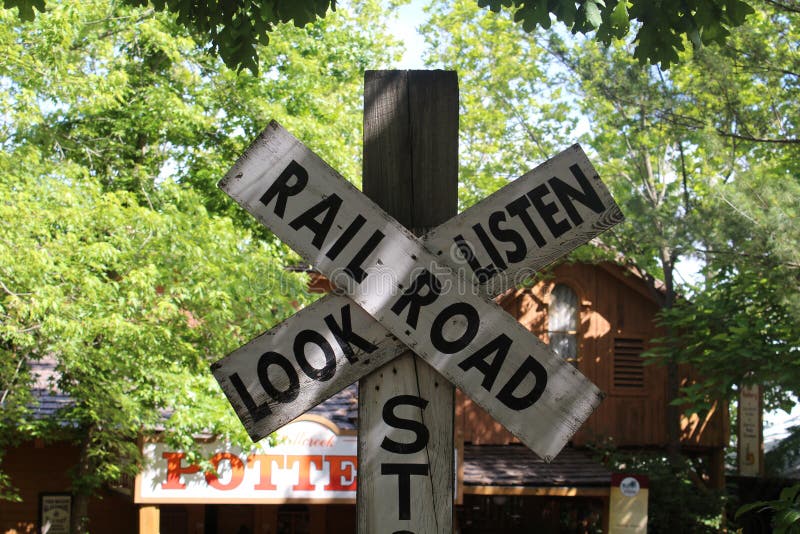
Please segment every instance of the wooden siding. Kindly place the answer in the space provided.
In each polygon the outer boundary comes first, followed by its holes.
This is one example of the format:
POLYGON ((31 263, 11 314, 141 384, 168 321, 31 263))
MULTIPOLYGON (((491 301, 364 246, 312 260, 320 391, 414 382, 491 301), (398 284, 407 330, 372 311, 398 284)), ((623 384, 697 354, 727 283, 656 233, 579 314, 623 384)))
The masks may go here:
MULTIPOLYGON (((666 443, 666 369, 657 365, 644 365, 642 369, 642 387, 630 387, 614 382, 615 339, 618 348, 623 345, 632 346, 630 340, 641 340, 644 348, 649 348, 651 339, 662 335, 653 323, 659 307, 659 294, 639 278, 617 265, 564 264, 555 268, 552 276, 532 287, 510 291, 498 299, 499 304, 547 343, 547 309, 550 289, 557 283, 566 284, 577 293, 579 305, 578 369, 608 395, 571 442, 578 447, 612 438, 617 447, 663 447, 666 443)), ((515 439, 485 412, 459 392, 457 399, 456 421, 462 427, 465 442, 477 445, 515 443, 515 439)), ((723 447, 727 444, 729 431, 727 408, 718 406, 702 420, 696 416, 682 419, 684 447, 702 449, 723 447)), ((682 367, 683 382, 696 379, 690 369, 682 367)))
MULTIPOLYGON (((10 483, 20 491, 21 502, 0 501, 0 532, 10 534, 35 533, 40 493, 59 493, 68 492, 71 484, 69 472, 78 463, 78 449, 70 444, 62 442, 50 444, 44 444, 38 441, 29 441, 17 447, 4 450, 3 465, 10 477, 10 483)), ((92 532, 112 532, 116 534, 137 534, 137 508, 132 505, 132 498, 109 490, 101 490, 99 498, 91 498, 89 506, 92 532)))

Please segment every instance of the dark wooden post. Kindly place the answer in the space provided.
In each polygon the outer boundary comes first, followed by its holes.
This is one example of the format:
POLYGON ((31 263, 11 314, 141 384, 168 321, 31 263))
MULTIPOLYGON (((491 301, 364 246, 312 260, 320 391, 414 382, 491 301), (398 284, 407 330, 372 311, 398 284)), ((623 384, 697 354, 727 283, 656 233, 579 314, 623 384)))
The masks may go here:
MULTIPOLYGON (((409 531, 419 534, 452 532, 454 477, 453 415, 454 387, 413 353, 408 352, 359 382, 358 497, 358 529, 360 533, 409 531)), ((368 71, 365 76, 363 191, 376 203, 405 226, 420 235, 455 215, 457 210, 458 94, 456 73, 451 71, 368 71)))

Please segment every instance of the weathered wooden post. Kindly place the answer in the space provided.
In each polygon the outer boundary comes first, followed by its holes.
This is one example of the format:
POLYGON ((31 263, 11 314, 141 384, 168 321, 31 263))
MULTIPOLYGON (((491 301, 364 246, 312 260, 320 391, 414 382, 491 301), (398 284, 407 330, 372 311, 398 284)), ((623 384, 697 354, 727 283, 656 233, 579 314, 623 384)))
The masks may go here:
MULTIPOLYGON (((454 457, 453 422, 454 387, 410 351, 359 381, 358 498, 358 528, 360 533, 387 532, 442 533, 453 532, 454 457)), ((458 90, 456 73, 451 71, 369 71, 365 75, 364 113, 363 192, 418 237, 454 216, 457 209, 458 124, 458 90)))

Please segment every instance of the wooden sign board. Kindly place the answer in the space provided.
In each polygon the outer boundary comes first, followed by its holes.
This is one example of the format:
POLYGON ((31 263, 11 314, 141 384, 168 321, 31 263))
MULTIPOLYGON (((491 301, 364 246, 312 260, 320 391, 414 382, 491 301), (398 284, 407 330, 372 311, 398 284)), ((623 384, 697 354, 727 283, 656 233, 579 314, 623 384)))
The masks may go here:
POLYGON ((470 281, 477 293, 491 299, 509 288, 520 286, 530 276, 623 220, 623 215, 580 146, 575 144, 431 231, 424 238, 426 248, 440 261, 448 265, 470 281))
POLYGON ((428 366, 422 361, 409 353, 382 367, 369 382, 370 387, 359 389, 359 499, 371 498, 368 506, 359 505, 359 509, 367 511, 358 515, 359 525, 358 532, 452 532, 453 470, 453 388, 436 372, 418 372, 417 366, 428 366), (451 432, 438 432, 440 428, 449 428, 451 432))
MULTIPOLYGON (((469 282, 485 283, 492 278, 478 274, 488 267, 469 255, 469 238, 461 234, 456 246, 476 276, 448 267, 446 251, 429 252, 420 240, 386 214, 274 121, 231 169, 219 186, 327 277, 353 301, 483 408, 546 461, 553 458, 590 414, 600 399, 600 392, 573 367, 562 360, 500 308, 484 300, 469 282)), ((540 248, 554 242, 553 259, 576 246, 576 240, 564 239, 570 229, 585 222, 585 207, 596 214, 603 214, 604 229, 622 218, 609 196, 604 200, 591 181, 597 174, 584 172, 580 190, 558 177, 519 195, 502 209, 485 213, 490 234, 515 248, 491 249, 492 237, 482 235, 478 224, 469 225, 497 269, 523 263, 528 254, 523 233, 501 223, 515 219, 540 248)), ((295 336, 290 354, 269 350, 258 357, 259 380, 266 391, 259 398, 289 402, 295 388, 292 372, 297 366, 312 380, 325 383, 336 374, 336 341, 308 334, 298 341, 295 336), (287 389, 279 390, 276 376, 286 375, 287 389)), ((243 390, 225 382, 218 365, 215 373, 226 392, 243 390)))
POLYGON ((763 475, 763 440, 761 390, 759 385, 755 385, 740 386, 738 409, 738 453, 739 475, 744 476, 755 477, 763 475))
MULTIPOLYGON (((510 287, 514 287, 564 253, 586 242, 621 220, 621 213, 580 147, 575 145, 521 177, 427 234, 424 239, 425 245, 440 261, 458 273, 460 289, 490 298, 510 287), (501 224, 504 212, 522 213, 512 206, 524 205, 527 194, 558 180, 560 190, 574 190, 605 208, 598 213, 578 201, 572 201, 569 208, 577 214, 569 231, 539 247, 528 228, 548 227, 534 209, 526 216, 505 217, 507 223, 501 224), (490 259, 500 251, 507 261, 495 263, 490 259), (487 280, 484 273, 493 273, 487 280)), ((213 365, 214 373, 252 439, 258 441, 405 351, 406 347, 395 339, 376 321, 348 298, 337 295, 327 295, 286 321, 258 337, 213 365), (326 339, 335 357, 332 377, 321 381, 304 372, 295 355, 295 344, 315 335, 308 332, 318 332, 326 339), (285 356, 290 364, 281 373, 275 368, 267 382, 259 371, 261 356, 270 350, 285 356), (275 395, 275 391, 287 391, 295 381, 297 394, 275 395)), ((557 219, 567 218, 567 210, 558 204, 565 214, 557 219)))
MULTIPOLYGON (((574 145, 427 234, 424 239, 425 246, 439 261, 459 274, 461 289, 488 298, 494 297, 506 289, 517 286, 527 277, 551 263, 554 259, 591 239, 621 220, 621 213, 579 146, 574 145), (548 227, 534 209, 526 215, 513 206, 524 206, 529 193, 547 186, 550 181, 558 190, 573 191, 572 195, 604 208, 599 213, 576 200, 556 205, 563 214, 555 218, 559 223, 569 217, 566 205, 573 214, 571 228, 557 238, 537 245, 537 229, 532 234, 528 228, 548 227), (498 254, 506 260, 495 262, 491 259, 498 254)), ((214 373, 254 442, 260 440, 362 377, 407 350, 367 313, 343 296, 327 295, 288 320, 260 336, 213 365, 214 373), (294 348, 299 333, 306 332, 299 339, 310 336, 306 331, 318 332, 327 339, 336 361, 333 377, 323 381, 311 378, 297 361, 294 348), (265 387, 258 371, 258 361, 268 349, 286 356, 293 371, 273 374, 265 387), (284 391, 296 379, 298 395, 268 395, 268 391, 284 391)))
POLYGON ((407 350, 358 305, 344 296, 327 295, 212 365, 212 371, 253 441, 257 442, 382 365, 392 360, 407 350))

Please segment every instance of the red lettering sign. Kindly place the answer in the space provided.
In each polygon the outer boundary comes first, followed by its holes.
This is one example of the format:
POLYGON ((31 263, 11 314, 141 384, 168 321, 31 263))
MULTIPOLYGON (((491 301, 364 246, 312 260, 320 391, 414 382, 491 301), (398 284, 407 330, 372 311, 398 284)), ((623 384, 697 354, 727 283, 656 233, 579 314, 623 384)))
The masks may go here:
POLYGON ((192 474, 196 473, 201 469, 196 465, 191 465, 186 467, 182 467, 182 460, 185 455, 184 453, 170 452, 164 452, 161 457, 167 460, 167 468, 166 481, 161 484, 162 489, 185 489, 185 484, 180 481, 181 474, 192 474))
POLYGON ((248 456, 248 467, 252 467, 255 462, 259 462, 260 466, 260 474, 259 483, 254 486, 254 490, 276 490, 277 486, 272 483, 272 468, 273 462, 278 462, 278 468, 283 469, 285 465, 285 459, 284 455, 274 455, 257 454, 248 456))
POLYGON ((332 455, 324 457, 329 464, 330 482, 323 488, 327 491, 356 491, 357 479, 356 473, 357 465, 357 457, 353 456, 341 456, 332 455), (345 476, 347 481, 345 483, 345 476))
POLYGON ((232 475, 230 479, 227 483, 221 483, 217 475, 212 472, 205 473, 205 478, 208 485, 216 489, 224 491, 232 490, 240 485, 244 477, 244 466, 242 461, 238 456, 228 452, 222 452, 214 455, 210 460, 215 470, 217 470, 220 462, 225 461, 229 462, 232 475))

